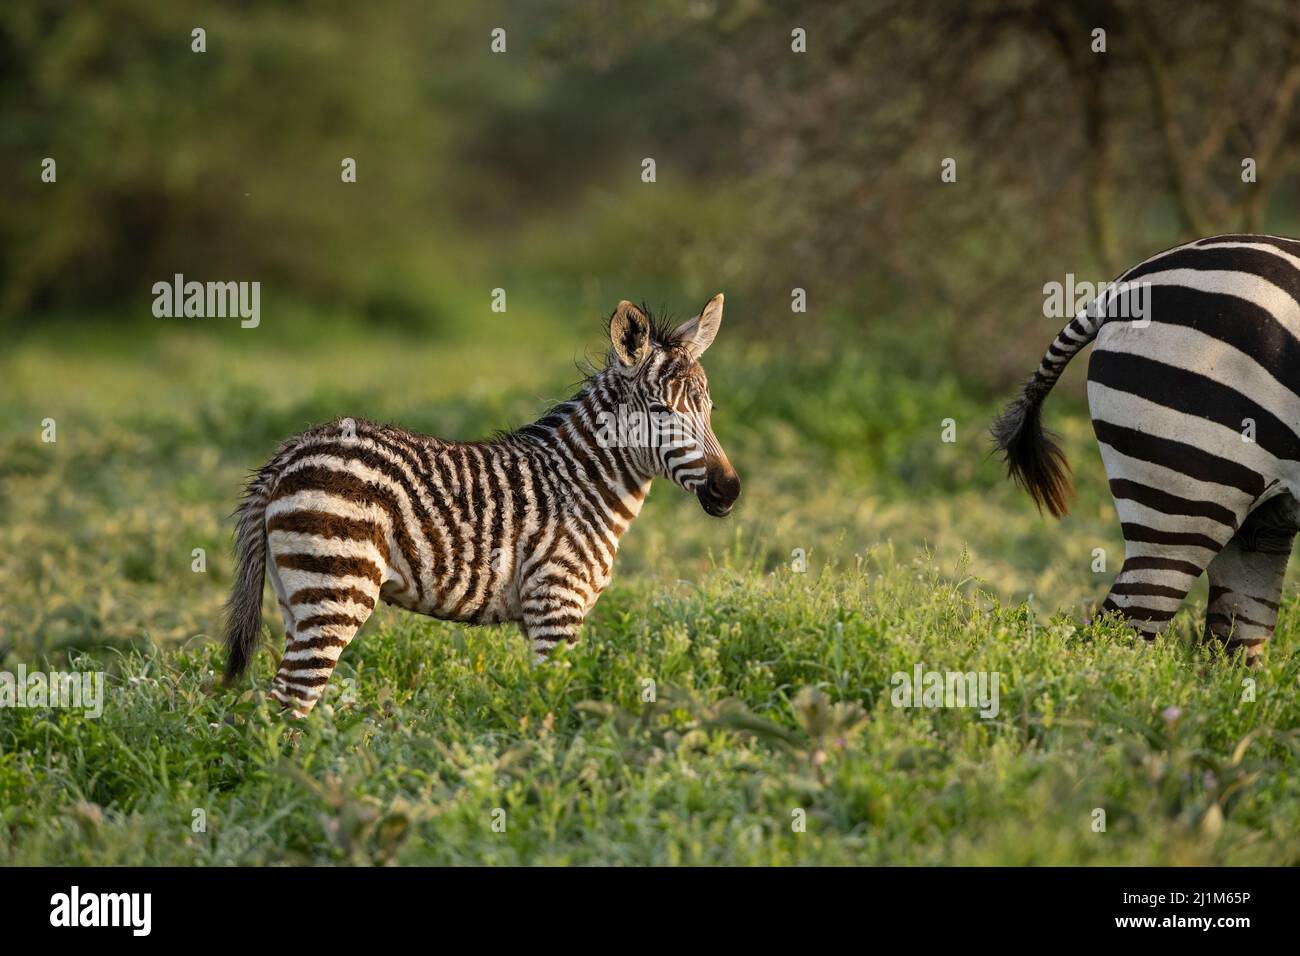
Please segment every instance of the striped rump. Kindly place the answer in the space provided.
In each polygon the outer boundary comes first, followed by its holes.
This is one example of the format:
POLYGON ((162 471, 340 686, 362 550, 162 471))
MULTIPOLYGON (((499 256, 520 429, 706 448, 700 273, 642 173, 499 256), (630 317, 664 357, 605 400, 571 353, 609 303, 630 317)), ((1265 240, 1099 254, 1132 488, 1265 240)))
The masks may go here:
POLYGON ((1140 315, 1117 315, 1109 290, 1061 330, 1022 393, 994 426, 994 440, 1006 457, 1010 473, 1054 516, 1064 514, 1068 484, 1063 456, 1041 429, 1040 406, 1071 358, 1090 342, 1095 343, 1088 371, 1088 396, 1093 425, 1126 543, 1125 563, 1102 608, 1120 614, 1148 638, 1157 635, 1174 615, 1196 578, 1208 571, 1211 589, 1206 634, 1253 659, 1275 628, 1284 572, 1296 530, 1300 492, 1300 242, 1272 236, 1227 235, 1200 240, 1162 252, 1123 274, 1112 288, 1140 289, 1144 305, 1140 315))

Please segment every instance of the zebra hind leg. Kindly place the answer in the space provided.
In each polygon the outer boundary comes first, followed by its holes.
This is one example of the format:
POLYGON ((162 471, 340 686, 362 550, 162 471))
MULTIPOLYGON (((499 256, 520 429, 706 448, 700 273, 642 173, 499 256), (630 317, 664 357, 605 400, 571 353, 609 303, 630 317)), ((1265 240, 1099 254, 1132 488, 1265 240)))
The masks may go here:
POLYGON ((293 717, 305 717, 319 700, 342 653, 371 614, 378 595, 353 588, 303 588, 294 593, 290 600, 290 608, 293 613, 294 625, 286 634, 286 649, 273 682, 271 694, 293 717))
MULTIPOLYGON (((1127 553, 1123 566, 1099 610, 1101 614, 1116 613, 1148 641, 1154 640, 1165 630, 1181 606, 1192 586, 1220 552, 1225 542, 1202 534, 1157 531, 1126 524, 1127 553)), ((1232 531, 1225 527, 1223 535, 1225 541, 1232 531)))
POLYGON ((1289 495, 1282 495, 1267 502, 1251 513, 1238 531, 1209 566, 1209 602, 1203 640, 1219 642, 1228 651, 1241 653, 1247 663, 1254 663, 1272 636, 1276 623, 1286 569, 1297 530, 1297 502, 1289 495))

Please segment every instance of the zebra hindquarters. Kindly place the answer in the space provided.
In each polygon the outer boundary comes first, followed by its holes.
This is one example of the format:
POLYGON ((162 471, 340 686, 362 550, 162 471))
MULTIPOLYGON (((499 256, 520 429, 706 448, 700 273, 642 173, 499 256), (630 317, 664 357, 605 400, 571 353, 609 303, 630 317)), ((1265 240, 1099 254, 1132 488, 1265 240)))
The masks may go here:
POLYGON ((1248 663, 1253 663, 1271 638, 1276 624, 1285 574, 1297 530, 1297 502, 1288 494, 1272 499, 1251 513, 1241 528, 1212 562, 1208 571, 1210 590, 1204 639, 1219 641, 1227 651, 1240 652, 1248 663))
POLYGON ((1143 330, 1120 328, 1128 323, 1108 323, 1098 338, 1089 368, 1088 398, 1093 424, 1125 540, 1125 562, 1102 607, 1119 613, 1148 639, 1156 636, 1168 625, 1192 586, 1234 536, 1279 471, 1279 458, 1262 442, 1243 441, 1243 432, 1234 426, 1254 410, 1239 393, 1229 394, 1212 383, 1208 373, 1190 377, 1174 363, 1193 364, 1179 349, 1182 339, 1169 340, 1158 322, 1143 330))

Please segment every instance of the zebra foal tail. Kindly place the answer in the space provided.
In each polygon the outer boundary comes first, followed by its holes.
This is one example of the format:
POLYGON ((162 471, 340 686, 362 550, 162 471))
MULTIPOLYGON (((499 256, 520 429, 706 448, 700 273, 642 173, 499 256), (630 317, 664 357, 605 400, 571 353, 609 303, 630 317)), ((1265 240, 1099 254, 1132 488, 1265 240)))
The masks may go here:
POLYGON ((249 665, 261 638, 262 599, 266 564, 265 514, 274 473, 269 465, 253 477, 247 488, 244 500, 238 508, 235 540, 236 568, 231 593, 227 602, 225 640, 227 657, 223 680, 227 687, 242 675, 249 665))
POLYGON ((1098 313, 1085 310, 1064 327, 1049 346, 1039 367, 1018 395, 994 422, 991 432, 996 449, 1002 453, 1010 476, 1029 493, 1040 511, 1044 508, 1056 519, 1068 513, 1068 501, 1073 492, 1069 466, 1064 453, 1051 434, 1044 430, 1041 419, 1041 405, 1071 359, 1097 336, 1102 320, 1098 313))

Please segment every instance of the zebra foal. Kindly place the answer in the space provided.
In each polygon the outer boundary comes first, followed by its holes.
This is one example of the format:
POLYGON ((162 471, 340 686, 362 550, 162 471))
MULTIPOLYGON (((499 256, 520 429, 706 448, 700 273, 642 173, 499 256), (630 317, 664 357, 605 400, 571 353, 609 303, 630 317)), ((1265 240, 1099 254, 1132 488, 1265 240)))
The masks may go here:
POLYGON ((712 431, 709 385, 699 359, 715 338, 723 315, 723 296, 719 294, 695 317, 672 330, 627 301, 621 302, 610 319, 608 360, 572 398, 551 408, 539 421, 487 442, 450 442, 358 419, 341 419, 288 440, 251 480, 237 517, 235 580, 228 605, 226 683, 245 671, 260 641, 263 582, 269 576, 283 618, 287 644, 270 694, 297 717, 307 714, 319 698, 342 652, 380 601, 440 619, 476 624, 519 622, 541 661, 561 642, 574 643, 583 620, 609 582, 619 539, 636 517, 655 477, 665 477, 697 497, 707 514, 725 517, 740 493, 740 480, 712 431))
POLYGON ((1300 241, 1264 235, 1222 235, 1171 248, 1126 271, 1114 286, 1123 295, 1146 297, 1141 316, 1115 316, 1115 298, 1100 297, 1059 332, 1030 381, 993 426, 994 441, 1005 454, 1010 474, 1056 518, 1065 513, 1070 487, 1065 457, 1040 424, 1041 404, 1071 358, 1095 339, 1088 371, 1089 410, 1125 540, 1125 561, 1101 609, 1117 612, 1148 639, 1168 625, 1196 578, 1208 571, 1209 603, 1204 635, 1253 660, 1268 642, 1276 626, 1284 576, 1300 517, 1300 241))

